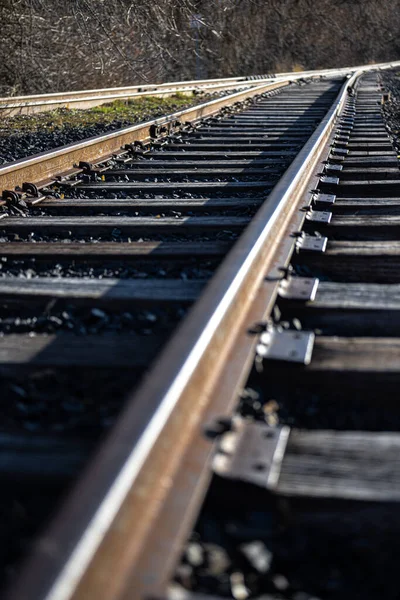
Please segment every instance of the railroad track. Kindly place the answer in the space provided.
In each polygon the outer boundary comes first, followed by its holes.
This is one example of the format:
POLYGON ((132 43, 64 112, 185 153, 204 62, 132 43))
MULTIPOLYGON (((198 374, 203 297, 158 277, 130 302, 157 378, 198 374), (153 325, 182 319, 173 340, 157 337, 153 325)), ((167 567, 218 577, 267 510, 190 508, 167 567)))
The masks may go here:
MULTIPOLYGON (((23 114, 33 114, 63 108, 78 109, 82 110, 119 100, 133 100, 150 96, 157 96, 161 98, 173 96, 177 94, 191 95, 202 92, 215 93, 236 89, 246 89, 258 84, 258 80, 246 81, 239 79, 233 82, 229 81, 216 82, 212 80, 208 82, 179 82, 175 83, 144 86, 131 86, 124 88, 113 88, 38 95, 0 98, 0 113, 8 117, 23 114)), ((260 77, 261 81, 274 81, 276 78, 266 77, 260 77)))
MULTIPOLYGON (((46 529, 22 573, 12 578, 9 599, 151 598, 211 596, 245 598, 263 593, 316 592, 310 574, 294 588, 289 574, 269 570, 267 544, 284 529, 283 545, 274 549, 280 566, 292 528, 300 528, 302 546, 288 559, 289 565, 312 546, 315 561, 315 538, 307 539, 312 512, 325 533, 333 517, 356 520, 363 500, 361 547, 365 548, 365 523, 388 518, 396 533, 396 518, 387 503, 398 501, 396 452, 400 441, 393 403, 398 378, 397 283, 398 163, 380 112, 381 93, 375 73, 348 79, 324 79, 301 85, 286 82, 270 83, 157 122, 108 135, 103 151, 93 142, 0 168, 4 188, 0 238, 2 247, 0 364, 3 390, 2 475, 8 486, 3 498, 4 546, 10 550, 2 571, 9 574, 39 531, 46 529), (212 545, 227 566, 206 570, 212 545), (49 529, 48 521, 73 483, 73 491, 49 529), (375 408, 384 388, 389 415, 375 408), (370 408, 366 417, 353 414, 366 402, 370 408), (192 538, 182 551, 207 495, 192 538), (87 160, 71 167, 83 151, 87 160), (141 380, 143 373, 157 357, 154 367, 141 380)), ((337 543, 334 526, 329 538, 337 543)))
MULTIPOLYGON (((295 80, 306 77, 346 75, 364 67, 348 67, 340 69, 329 69, 314 71, 307 71, 292 73, 284 73, 214 79, 196 80, 158 84, 150 84, 113 88, 100 89, 21 96, 6 97, 0 98, 0 115, 13 116, 20 114, 31 114, 53 110, 58 108, 87 109, 117 100, 126 100, 149 96, 169 97, 178 93, 191 95, 200 92, 216 93, 236 89, 243 89, 264 83, 282 80, 295 80)), ((374 68, 388 68, 388 63, 376 64, 374 68)), ((389 65, 398 67, 398 63, 394 62, 389 65)))

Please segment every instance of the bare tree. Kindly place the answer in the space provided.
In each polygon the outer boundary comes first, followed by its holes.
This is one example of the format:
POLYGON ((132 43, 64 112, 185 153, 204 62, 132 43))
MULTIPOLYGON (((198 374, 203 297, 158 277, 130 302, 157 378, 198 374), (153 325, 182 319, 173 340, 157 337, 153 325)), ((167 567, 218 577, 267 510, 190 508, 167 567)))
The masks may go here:
POLYGON ((3 42, 0 46, 0 93, 4 95, 116 86, 150 81, 155 82, 202 77, 260 74, 302 68, 328 67, 395 59, 399 57, 400 0, 383 3, 379 0, 302 0, 112 0, 0 0, 0 16, 3 42))

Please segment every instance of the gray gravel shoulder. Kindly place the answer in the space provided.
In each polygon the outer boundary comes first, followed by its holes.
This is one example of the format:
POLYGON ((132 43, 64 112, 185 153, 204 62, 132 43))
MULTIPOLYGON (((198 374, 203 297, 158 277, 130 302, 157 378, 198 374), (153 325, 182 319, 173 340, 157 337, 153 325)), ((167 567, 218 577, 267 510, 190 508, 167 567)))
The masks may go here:
MULTIPOLYGON (((227 91, 213 94, 206 94, 189 99, 187 103, 174 106, 169 104, 167 108, 163 107, 162 100, 159 105, 141 112, 127 119, 123 115, 108 122, 102 119, 101 114, 97 123, 84 124, 85 111, 79 111, 82 115, 82 123, 71 125, 64 123, 56 125, 50 130, 40 126, 43 116, 49 115, 50 120, 53 113, 41 113, 39 117, 35 115, 23 117, 26 125, 38 121, 39 125, 36 131, 17 130, 12 126, 13 120, 4 120, 0 127, 0 166, 33 155, 92 137, 141 123, 180 110, 226 95, 227 91)), ((67 109, 59 109, 56 113, 60 116, 72 113, 67 109)), ((233 94, 235 89, 228 92, 233 94)))

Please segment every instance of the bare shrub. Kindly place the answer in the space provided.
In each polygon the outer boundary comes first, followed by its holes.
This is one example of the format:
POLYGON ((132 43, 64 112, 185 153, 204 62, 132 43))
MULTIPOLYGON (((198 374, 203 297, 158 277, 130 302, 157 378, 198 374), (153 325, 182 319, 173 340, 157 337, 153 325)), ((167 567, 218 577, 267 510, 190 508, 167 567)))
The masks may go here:
POLYGON ((11 95, 114 86, 185 79, 259 74, 303 68, 307 69, 391 60, 399 57, 400 0, 383 3, 379 0, 296 0, 112 0, 1 0, 0 5, 0 18, 3 42, 0 46, 0 95, 11 95))

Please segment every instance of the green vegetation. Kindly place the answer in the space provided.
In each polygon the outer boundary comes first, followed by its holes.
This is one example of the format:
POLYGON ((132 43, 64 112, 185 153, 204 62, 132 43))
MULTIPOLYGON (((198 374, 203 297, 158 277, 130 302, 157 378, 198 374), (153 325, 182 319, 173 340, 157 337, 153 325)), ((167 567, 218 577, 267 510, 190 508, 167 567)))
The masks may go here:
POLYGON ((56 130, 61 131, 65 128, 78 127, 89 127, 94 125, 109 126, 126 126, 177 111, 201 102, 198 95, 187 95, 178 93, 173 96, 165 98, 154 96, 148 96, 141 98, 129 100, 117 100, 111 103, 98 106, 87 110, 69 109, 63 108, 30 116, 24 115, 15 116, 3 120, 0 126, 0 135, 3 136, 15 133, 34 133, 38 131, 50 133, 56 130))
POLYGON ((144 112, 158 110, 162 108, 164 112, 167 110, 178 110, 192 104, 194 99, 198 103, 198 97, 192 94, 188 95, 178 93, 173 96, 165 98, 160 98, 156 96, 146 96, 140 99, 134 99, 126 101, 122 100, 118 100, 112 103, 103 105, 90 109, 86 112, 94 116, 100 114, 109 116, 110 115, 116 118, 125 117, 130 118, 134 115, 144 112))

